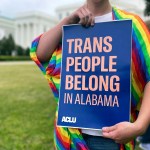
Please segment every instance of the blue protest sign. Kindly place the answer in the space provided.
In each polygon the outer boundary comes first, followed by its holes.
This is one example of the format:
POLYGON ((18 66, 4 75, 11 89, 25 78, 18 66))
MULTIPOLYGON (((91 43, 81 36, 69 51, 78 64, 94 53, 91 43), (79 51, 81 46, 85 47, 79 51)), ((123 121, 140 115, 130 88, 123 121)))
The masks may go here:
POLYGON ((123 20, 121 21, 115 21, 99 23, 96 23, 94 27, 85 28, 80 25, 72 25, 63 27, 63 43, 62 62, 61 79, 60 90, 59 105, 57 125, 62 126, 80 128, 84 128, 99 129, 105 126, 110 126, 123 121, 129 121, 130 107, 130 87, 131 49, 131 44, 132 24, 132 20, 123 20))

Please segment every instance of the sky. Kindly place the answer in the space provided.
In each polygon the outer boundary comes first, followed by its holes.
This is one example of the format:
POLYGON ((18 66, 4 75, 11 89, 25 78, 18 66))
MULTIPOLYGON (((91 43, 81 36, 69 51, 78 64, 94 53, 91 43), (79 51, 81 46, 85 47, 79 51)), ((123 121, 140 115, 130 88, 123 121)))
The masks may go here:
POLYGON ((76 2, 76 3, 78 2, 82 2, 85 0, 74 0, 76 1, 72 0, 0 0, 0 15, 5 16, 12 18, 14 18, 16 13, 20 12, 29 11, 34 11, 36 10, 45 12, 49 14, 53 15, 55 14, 54 10, 59 6, 61 6, 65 4, 70 4, 76 2))

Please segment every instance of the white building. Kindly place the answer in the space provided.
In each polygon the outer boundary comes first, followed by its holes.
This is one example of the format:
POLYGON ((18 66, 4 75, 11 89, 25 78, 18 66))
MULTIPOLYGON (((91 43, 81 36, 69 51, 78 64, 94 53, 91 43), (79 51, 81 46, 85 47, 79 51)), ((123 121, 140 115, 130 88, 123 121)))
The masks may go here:
MULTIPOLYGON (((79 7, 82 6, 85 1, 83 0, 83 2, 81 3, 75 3, 71 5, 65 5, 57 8, 56 11, 56 16, 51 16, 47 14, 40 12, 27 12, 19 14, 13 19, 5 18, 7 17, 1 17, 0 15, 0 39, 4 37, 5 36, 9 36, 7 35, 12 34, 15 40, 16 44, 20 45, 25 48, 30 47, 31 43, 32 40, 39 35, 44 32, 53 27, 58 21, 67 16, 79 7)), ((125 0, 127 1, 119 0, 110 0, 113 6, 132 12, 139 15, 144 21, 148 20, 149 18, 148 17, 144 17, 143 13, 145 7, 144 0, 125 0)))
POLYGON ((13 19, 8 18, 6 17, 0 16, 0 40, 4 37, 8 37, 9 33, 10 34, 14 37, 15 41, 15 43, 23 47, 24 48, 30 47, 31 43, 32 40, 39 35, 56 25, 57 21, 56 17, 40 12, 24 12, 26 13, 17 14, 17 16, 13 19))
POLYGON ((8 37, 10 33, 11 34, 12 34, 13 37, 15 33, 15 29, 14 20, 4 17, 0 17, 0 39, 2 39, 4 37, 8 37))
MULTIPOLYGON (((144 16, 144 12, 145 6, 144 0, 124 0, 126 1, 120 0, 110 0, 111 4, 116 7, 130 12, 137 14, 144 20, 147 20, 148 18, 144 16)), ((79 4, 79 3, 77 4, 75 3, 71 5, 67 5, 63 6, 57 8, 56 11, 57 17, 59 20, 65 17, 66 16, 67 16, 72 12, 81 6, 86 2, 84 0, 83 2, 79 4)))
POLYGON ((18 14, 15 19, 15 40, 16 44, 18 44, 26 48, 30 46, 32 40, 37 36, 51 28, 57 23, 57 19, 55 19, 55 17, 47 15, 47 14, 39 12, 25 12, 27 13, 18 14))

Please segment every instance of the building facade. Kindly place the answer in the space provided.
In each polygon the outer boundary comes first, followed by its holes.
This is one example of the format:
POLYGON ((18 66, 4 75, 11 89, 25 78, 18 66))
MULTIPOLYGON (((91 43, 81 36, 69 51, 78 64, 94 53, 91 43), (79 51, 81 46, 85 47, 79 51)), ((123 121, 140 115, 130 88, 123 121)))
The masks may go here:
POLYGON ((54 26, 58 21, 59 20, 55 17, 41 12, 24 12, 26 13, 17 14, 17 15, 14 19, 10 19, 2 16, 0 16, 0 40, 4 37, 8 37, 10 33, 12 35, 14 39, 16 44, 22 46, 23 48, 27 48, 31 46, 31 41, 36 37, 54 26))
MULTIPOLYGON (((56 15, 55 16, 51 16, 47 14, 40 12, 26 12, 18 14, 17 15, 14 19, 10 19, 5 17, 0 16, 0 38, 1 40, 4 36, 7 37, 11 33, 15 40, 15 43, 23 47, 24 48, 30 47, 31 42, 34 38, 51 28, 57 24, 60 20, 69 15, 74 11, 85 3, 85 1, 84 1, 80 3, 74 3, 70 5, 65 5, 57 8, 55 12, 56 15)), ((144 9, 145 7, 144 0, 125 0, 127 1, 119 0, 111 0, 109 1, 113 4, 112 5, 117 7, 139 15, 144 21, 150 20, 150 18, 144 16, 144 9)))
POLYGON ((31 43, 32 40, 37 36, 41 34, 51 28, 57 23, 57 19, 55 19, 55 17, 50 16, 47 14, 46 14, 39 12, 25 12, 27 13, 20 14, 16 16, 14 23, 15 21, 15 40, 16 44, 23 46, 25 48, 29 47, 31 43))
MULTIPOLYGON (((144 12, 145 6, 144 0, 124 0, 126 1, 120 0, 110 0, 110 1, 113 7, 114 6, 124 10, 137 14, 145 21, 148 19, 150 18, 144 16, 144 12)), ((81 2, 83 3, 79 3, 77 4, 75 3, 71 5, 67 5, 63 6, 57 8, 56 11, 57 17, 59 20, 67 16, 73 12, 75 10, 84 4, 85 4, 85 1, 81 2)))
POLYGON ((4 17, 0 17, 0 40, 4 37, 8 37, 10 33, 14 38, 15 32, 15 28, 14 21, 15 20, 4 17))

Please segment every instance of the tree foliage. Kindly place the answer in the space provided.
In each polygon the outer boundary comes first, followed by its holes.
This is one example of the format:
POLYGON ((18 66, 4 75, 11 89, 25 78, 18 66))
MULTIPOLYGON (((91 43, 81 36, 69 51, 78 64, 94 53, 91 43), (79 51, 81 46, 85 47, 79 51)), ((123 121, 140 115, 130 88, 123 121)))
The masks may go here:
POLYGON ((11 55, 12 49, 13 51, 15 47, 15 43, 13 38, 10 34, 7 39, 5 36, 1 41, 0 39, 0 54, 3 55, 11 55))
POLYGON ((13 55, 11 54, 15 51, 17 55, 22 56, 22 55, 26 55, 29 56, 29 48, 25 49, 18 45, 16 45, 14 40, 11 34, 7 37, 4 37, 4 38, 0 40, 0 55, 10 55, 8 56, 13 55))
POLYGON ((145 0, 146 6, 144 14, 147 16, 150 16, 150 0, 145 0))

